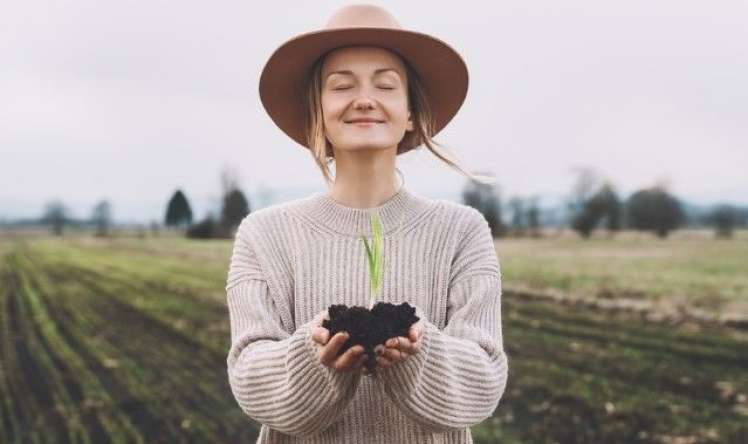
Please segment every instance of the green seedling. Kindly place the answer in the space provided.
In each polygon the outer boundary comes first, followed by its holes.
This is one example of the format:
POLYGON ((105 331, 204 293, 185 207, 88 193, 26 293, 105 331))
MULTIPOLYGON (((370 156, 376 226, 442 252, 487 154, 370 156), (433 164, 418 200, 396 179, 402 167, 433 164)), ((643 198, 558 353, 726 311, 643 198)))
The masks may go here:
POLYGON ((365 236, 361 236, 364 242, 369 266, 369 270, 371 289, 371 293, 369 305, 369 311, 373 307, 380 290, 383 270, 383 256, 382 252, 383 246, 382 225, 378 213, 371 213, 372 238, 371 245, 365 236))

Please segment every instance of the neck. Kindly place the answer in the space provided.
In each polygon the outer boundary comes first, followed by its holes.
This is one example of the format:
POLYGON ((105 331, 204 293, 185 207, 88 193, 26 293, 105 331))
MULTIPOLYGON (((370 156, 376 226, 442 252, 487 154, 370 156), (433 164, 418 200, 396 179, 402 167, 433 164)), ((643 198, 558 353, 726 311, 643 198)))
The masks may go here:
POLYGON ((384 150, 376 149, 351 151, 341 150, 335 150, 335 180, 329 191, 329 196, 333 199, 346 207, 366 209, 379 206, 396 194, 401 185, 395 170, 396 147, 392 149, 384 150))

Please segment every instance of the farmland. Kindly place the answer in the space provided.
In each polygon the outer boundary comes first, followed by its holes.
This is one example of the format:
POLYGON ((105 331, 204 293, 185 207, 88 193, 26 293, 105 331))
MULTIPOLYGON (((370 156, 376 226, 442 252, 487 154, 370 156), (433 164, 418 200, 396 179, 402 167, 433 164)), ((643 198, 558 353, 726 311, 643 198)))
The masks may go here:
MULTIPOLYGON (((502 264, 504 341, 510 361, 509 386, 493 417, 472 429, 476 442, 579 443, 748 443, 748 329, 683 317, 654 319, 632 311, 597 309, 527 295, 548 293, 614 300, 651 302, 652 311, 675 305, 719 315, 745 316, 748 297, 748 245, 743 234, 737 239, 723 242, 696 235, 660 241, 635 237, 581 241, 567 238, 497 240, 497 250, 502 264)), ((258 429, 240 410, 231 394, 224 366, 230 338, 224 287, 231 249, 230 241, 191 241, 175 237, 98 239, 79 235, 59 239, 43 237, 0 240, 0 408, 0 442, 127 442, 162 443, 195 442, 254 442, 258 429)))

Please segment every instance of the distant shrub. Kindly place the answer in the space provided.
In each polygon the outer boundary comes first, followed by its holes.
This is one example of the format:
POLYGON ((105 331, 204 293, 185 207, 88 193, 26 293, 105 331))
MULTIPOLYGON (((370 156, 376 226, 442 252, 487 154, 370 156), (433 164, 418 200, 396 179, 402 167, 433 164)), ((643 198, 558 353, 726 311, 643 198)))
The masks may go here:
POLYGON ((193 238, 206 239, 215 237, 216 226, 216 222, 213 216, 209 214, 206 218, 199 222, 189 227, 186 232, 186 236, 189 238, 193 238))
POLYGON ((719 238, 728 238, 732 237, 734 228, 739 224, 739 213, 738 209, 730 205, 724 204, 716 207, 710 214, 708 219, 710 223, 714 225, 715 229, 715 236, 719 238))

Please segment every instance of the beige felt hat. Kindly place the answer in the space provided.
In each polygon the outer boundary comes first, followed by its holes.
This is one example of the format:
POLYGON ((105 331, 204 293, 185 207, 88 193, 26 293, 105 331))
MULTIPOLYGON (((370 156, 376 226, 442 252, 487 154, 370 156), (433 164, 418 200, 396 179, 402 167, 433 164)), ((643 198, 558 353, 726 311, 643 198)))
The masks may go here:
MULTIPOLYGON (((302 146, 309 148, 305 133, 306 109, 304 103, 306 80, 315 62, 329 51, 341 47, 355 45, 379 46, 394 51, 407 61, 417 74, 425 90, 434 119, 434 135, 443 129, 459 110, 467 94, 468 82, 468 69, 460 54, 446 43, 432 36, 402 28, 395 18, 386 10, 378 6, 361 4, 345 6, 334 13, 322 29, 298 35, 290 39, 277 48, 267 61, 260 76, 259 91, 261 102, 272 119, 281 130, 302 146)), ((398 148, 398 155, 416 147, 413 138, 406 137, 398 148)))

